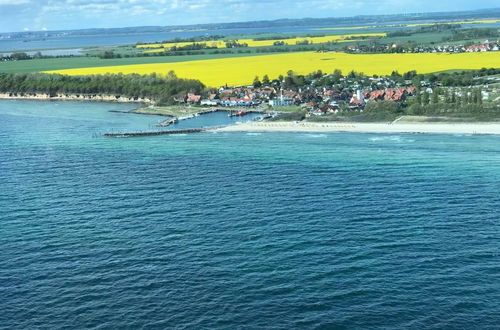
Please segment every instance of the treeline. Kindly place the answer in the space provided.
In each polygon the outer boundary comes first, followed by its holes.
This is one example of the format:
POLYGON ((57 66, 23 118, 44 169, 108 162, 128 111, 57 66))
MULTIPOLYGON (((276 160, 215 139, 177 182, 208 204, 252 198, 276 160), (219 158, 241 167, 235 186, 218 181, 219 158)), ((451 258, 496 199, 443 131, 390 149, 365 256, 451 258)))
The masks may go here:
POLYGON ((210 41, 219 40, 225 38, 225 35, 204 35, 206 36, 201 36, 186 38, 180 38, 178 37, 173 39, 156 42, 139 42, 135 44, 137 45, 160 44, 167 43, 191 42, 206 42, 210 41))
POLYGON ((122 55, 118 53, 114 53, 113 51, 106 51, 104 52, 96 55, 96 56, 101 59, 107 59, 122 58, 122 55))
POLYGON ((133 74, 127 75, 119 74, 115 74, 80 76, 69 76, 54 74, 31 73, 29 74, 16 74, 0 73, 0 93, 15 93, 19 95, 39 93, 55 96, 59 94, 113 95, 117 97, 137 98, 148 98, 153 100, 160 104, 170 104, 174 102, 174 97, 184 95, 189 92, 201 93, 205 87, 200 81, 189 79, 180 79, 173 72, 169 72, 165 77, 160 76, 156 74, 144 75, 133 74))
POLYGON ((225 43, 227 49, 228 48, 235 48, 248 47, 248 44, 246 43, 240 43, 236 40, 229 40, 225 43))
POLYGON ((57 58, 78 57, 83 55, 58 55, 52 56, 44 55, 40 52, 37 52, 32 55, 28 54, 24 52, 17 52, 11 54, 7 56, 0 56, 0 60, 5 61, 14 61, 23 60, 40 59, 57 58))
POLYGON ((434 24, 429 26, 422 26, 415 29, 398 30, 387 33, 387 37, 400 37, 411 36, 415 34, 423 33, 427 33, 442 32, 456 30, 462 27, 460 24, 434 24))
POLYGON ((217 49, 217 47, 215 46, 210 46, 205 43, 193 43, 193 44, 181 46, 175 46, 175 45, 170 48, 169 51, 190 51, 194 50, 211 49, 217 49))
POLYGON ((481 88, 433 88, 435 89, 422 91, 417 90, 415 97, 409 102, 409 106, 406 111, 408 114, 421 115, 454 114, 481 114, 485 115, 492 114, 496 115, 500 114, 500 108, 495 104, 491 102, 483 102, 483 96, 481 88))
POLYGON ((297 74, 290 70, 285 76, 281 75, 271 80, 268 75, 262 76, 262 79, 255 77, 253 83, 254 87, 269 86, 288 89, 297 89, 305 86, 322 87, 326 87, 330 88, 334 86, 346 88, 352 85, 356 85, 364 88, 377 89, 377 82, 369 78, 375 78, 390 79, 396 84, 404 86, 449 87, 461 87, 478 86, 488 84, 488 77, 494 75, 500 74, 500 68, 485 68, 478 70, 463 71, 450 73, 439 73, 419 74, 414 70, 402 73, 394 71, 389 75, 381 77, 374 75, 370 76, 360 72, 351 71, 344 75, 341 70, 335 70, 331 73, 325 73, 320 70, 304 75, 297 74))
POLYGON ((452 36, 443 38, 443 41, 448 42, 453 41, 470 40, 484 38, 495 38, 500 37, 500 31, 496 28, 473 28, 471 29, 465 29, 457 30, 453 31, 452 36))
POLYGON ((338 47, 329 47, 329 45, 317 44, 318 45, 310 44, 306 45, 305 43, 299 42, 295 45, 290 45, 262 47, 246 47, 245 44, 243 46, 230 48, 218 48, 214 49, 210 48, 198 50, 187 50, 178 48, 169 50, 165 50, 162 52, 156 52, 148 53, 140 52, 132 54, 125 54, 121 56, 125 58, 134 57, 144 57, 167 56, 205 55, 210 54, 240 54, 263 53, 283 53, 292 52, 315 51, 328 51, 340 47, 335 44, 338 47))
POLYGON ((305 35, 274 35, 258 37, 253 38, 254 41, 277 40, 281 40, 298 38, 311 37, 322 37, 326 35, 324 34, 307 34, 305 35))
POLYGON ((483 85, 488 83, 487 77, 490 76, 500 74, 500 68, 483 68, 479 70, 464 71, 449 73, 416 74, 411 78, 413 85, 419 86, 423 82, 428 82, 432 86, 438 85, 451 87, 456 86, 464 86, 483 85))

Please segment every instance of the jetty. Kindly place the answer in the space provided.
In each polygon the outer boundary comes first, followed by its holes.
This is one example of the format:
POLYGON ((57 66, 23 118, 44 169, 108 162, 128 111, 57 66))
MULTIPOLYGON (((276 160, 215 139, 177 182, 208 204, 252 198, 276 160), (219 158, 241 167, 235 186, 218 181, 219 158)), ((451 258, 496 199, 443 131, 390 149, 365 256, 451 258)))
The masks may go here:
POLYGON ((174 123, 178 122, 178 118, 177 117, 173 117, 165 120, 156 125, 158 127, 166 127, 174 123))
POLYGON ((167 135, 182 134, 186 134, 199 133, 211 130, 215 130, 225 127, 223 126, 216 126, 218 127, 194 128, 189 129, 169 130, 158 131, 140 132, 132 132, 110 133, 105 133, 104 136, 107 137, 135 137, 150 136, 167 135))

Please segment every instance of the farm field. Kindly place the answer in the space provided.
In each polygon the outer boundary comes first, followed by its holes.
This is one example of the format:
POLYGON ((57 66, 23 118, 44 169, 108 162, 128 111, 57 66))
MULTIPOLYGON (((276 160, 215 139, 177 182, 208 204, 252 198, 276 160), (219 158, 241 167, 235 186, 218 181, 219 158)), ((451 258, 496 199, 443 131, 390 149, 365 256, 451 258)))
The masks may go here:
MULTIPOLYGON (((54 70, 59 70, 77 68, 109 66, 119 66, 139 64, 170 63, 211 59, 231 58, 235 57, 250 56, 249 54, 208 54, 204 55, 165 56, 143 57, 118 58, 110 59, 102 59, 95 57, 72 57, 58 58, 36 59, 20 61, 10 61, 0 62, 0 72, 11 73, 24 73, 54 70)), ((256 56, 266 55, 266 53, 254 53, 251 55, 256 56)))
POLYGON ((442 22, 424 23, 402 24, 375 25, 355 26, 336 27, 332 27, 318 28, 314 30, 323 31, 348 30, 358 30, 376 28, 380 28, 403 27, 416 27, 431 26, 437 24, 458 24, 462 25, 475 24, 491 24, 500 23, 500 20, 496 19, 491 19, 487 20, 481 20, 459 21, 442 22))
POLYGON ((426 73, 453 70, 479 69, 485 67, 500 67, 500 52, 447 54, 448 53, 394 54, 357 54, 335 53, 299 52, 258 56, 200 60, 184 62, 168 63, 159 63, 97 67, 50 71, 45 72, 72 75, 83 75, 113 73, 121 73, 128 74, 132 73, 145 74, 154 73, 165 74, 173 69, 180 78, 200 79, 206 86, 217 87, 227 84, 231 86, 251 84, 255 76, 261 77, 266 74, 272 79, 285 74, 290 70, 298 74, 307 74, 317 70, 325 72, 331 72, 335 69, 339 69, 346 73, 352 70, 370 75, 386 75, 397 69, 400 73, 415 70, 420 73, 426 73))
MULTIPOLYGON (((237 42, 241 44, 245 43, 250 47, 261 47, 272 46, 276 42, 283 42, 287 45, 294 45, 298 42, 306 40, 310 43, 314 44, 318 44, 330 42, 351 42, 362 37, 385 37, 387 33, 366 33, 362 34, 336 35, 314 37, 299 37, 287 39, 256 40, 252 39, 238 39, 237 42)), ((162 48, 169 49, 173 47, 181 47, 194 44, 195 42, 173 42, 171 43, 158 43, 137 45, 136 47, 141 49, 162 48)), ((227 40, 213 40, 209 41, 201 41, 196 43, 204 43, 208 46, 220 48, 225 48, 227 40)), ((161 50, 149 50, 148 52, 163 51, 161 50)))

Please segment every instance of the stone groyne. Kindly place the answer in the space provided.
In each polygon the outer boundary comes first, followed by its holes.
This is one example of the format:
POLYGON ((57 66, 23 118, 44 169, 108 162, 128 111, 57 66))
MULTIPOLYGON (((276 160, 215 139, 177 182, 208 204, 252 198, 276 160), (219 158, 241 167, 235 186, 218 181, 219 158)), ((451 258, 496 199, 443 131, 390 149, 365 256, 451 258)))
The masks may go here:
POLYGON ((211 130, 215 130, 223 128, 225 126, 218 126, 220 127, 200 128, 183 129, 177 130, 166 130, 162 131, 142 132, 133 132, 111 133, 105 133, 104 136, 107 137, 137 137, 148 136, 169 135, 180 134, 199 133, 211 130))

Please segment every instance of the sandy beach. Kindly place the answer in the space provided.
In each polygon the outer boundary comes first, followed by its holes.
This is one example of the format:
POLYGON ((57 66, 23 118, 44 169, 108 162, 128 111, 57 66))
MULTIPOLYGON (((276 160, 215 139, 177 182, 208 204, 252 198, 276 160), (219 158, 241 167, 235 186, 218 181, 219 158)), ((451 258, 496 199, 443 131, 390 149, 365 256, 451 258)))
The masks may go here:
POLYGON ((229 132, 233 131, 248 132, 319 132, 323 133, 334 132, 353 132, 376 133, 423 133, 446 134, 491 134, 500 135, 500 123, 396 123, 392 124, 384 123, 335 123, 287 122, 249 122, 221 128, 217 131, 229 132))

